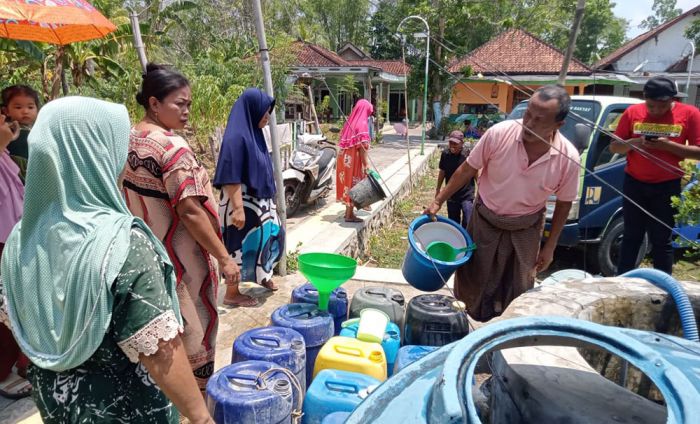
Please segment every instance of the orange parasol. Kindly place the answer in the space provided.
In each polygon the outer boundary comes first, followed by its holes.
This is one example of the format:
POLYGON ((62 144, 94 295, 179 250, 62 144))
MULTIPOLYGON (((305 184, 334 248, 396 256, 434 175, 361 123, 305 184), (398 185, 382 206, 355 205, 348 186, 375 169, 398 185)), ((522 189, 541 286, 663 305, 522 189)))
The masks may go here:
POLYGON ((0 0, 0 38, 45 42, 60 45, 100 38, 116 30, 116 26, 103 16, 98 10, 85 0, 0 0))

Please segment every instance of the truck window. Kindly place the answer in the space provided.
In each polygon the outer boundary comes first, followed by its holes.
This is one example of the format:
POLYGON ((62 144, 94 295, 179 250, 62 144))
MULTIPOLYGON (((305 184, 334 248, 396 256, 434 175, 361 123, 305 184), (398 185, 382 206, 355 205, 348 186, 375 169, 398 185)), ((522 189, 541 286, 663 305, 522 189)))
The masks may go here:
MULTIPOLYGON (((565 120, 565 123, 559 131, 569 140, 573 140, 575 132, 574 130, 577 123, 590 121, 595 123, 601 109, 600 103, 596 101, 574 99, 571 104, 570 113, 565 120)), ((525 113, 527 106, 527 101, 519 103, 512 111, 506 119, 522 119, 525 113)))
MULTIPOLYGON (((608 148, 612 138, 610 135, 600 132, 599 133, 598 139, 595 145, 594 161, 588 163, 594 163, 594 170, 598 168, 624 159, 625 155, 613 154, 608 148)), ((624 107, 623 107, 610 110, 601 125, 605 130, 613 134, 625 109, 624 107)))

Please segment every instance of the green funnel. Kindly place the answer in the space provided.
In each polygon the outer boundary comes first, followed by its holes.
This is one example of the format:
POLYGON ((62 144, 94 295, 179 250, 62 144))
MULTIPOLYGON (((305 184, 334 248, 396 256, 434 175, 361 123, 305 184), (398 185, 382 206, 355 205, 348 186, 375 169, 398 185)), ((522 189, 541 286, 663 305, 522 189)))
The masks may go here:
POLYGON ((357 262, 352 258, 337 254, 325 253, 308 253, 299 255, 298 261, 299 265, 299 270, 317 290, 319 295, 318 306, 319 310, 327 311, 331 292, 351 278, 355 273, 357 262))

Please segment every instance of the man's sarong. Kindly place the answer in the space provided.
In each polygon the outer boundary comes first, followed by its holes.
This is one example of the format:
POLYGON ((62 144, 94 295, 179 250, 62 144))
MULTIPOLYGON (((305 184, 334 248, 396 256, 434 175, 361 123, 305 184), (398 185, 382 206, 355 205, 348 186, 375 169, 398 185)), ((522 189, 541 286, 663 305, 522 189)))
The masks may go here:
POLYGON ((498 215, 490 210, 477 197, 468 227, 468 231, 476 244, 477 248, 470 261, 456 271, 455 278, 455 295, 466 304, 470 316, 480 321, 486 321, 500 314, 515 298, 533 287, 535 276, 535 264, 538 254, 545 217, 545 209, 531 215, 512 217, 498 215))

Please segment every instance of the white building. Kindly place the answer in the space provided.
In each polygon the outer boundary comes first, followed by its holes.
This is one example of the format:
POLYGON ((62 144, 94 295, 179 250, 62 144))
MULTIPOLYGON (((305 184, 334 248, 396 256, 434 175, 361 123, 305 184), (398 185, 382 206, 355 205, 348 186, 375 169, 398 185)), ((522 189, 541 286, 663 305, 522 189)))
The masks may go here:
POLYGON ((623 73, 638 84, 630 86, 616 86, 614 95, 628 95, 641 98, 643 85, 650 77, 658 75, 665 75, 676 81, 680 91, 688 93, 688 99, 683 101, 700 107, 700 61, 696 54, 691 62, 691 42, 683 34, 693 21, 700 19, 700 6, 696 6, 675 18, 649 31, 638 36, 595 64, 594 68, 601 71, 623 73), (690 81, 689 88, 685 88, 690 74, 690 81), (688 68, 692 61, 692 70, 688 68))

